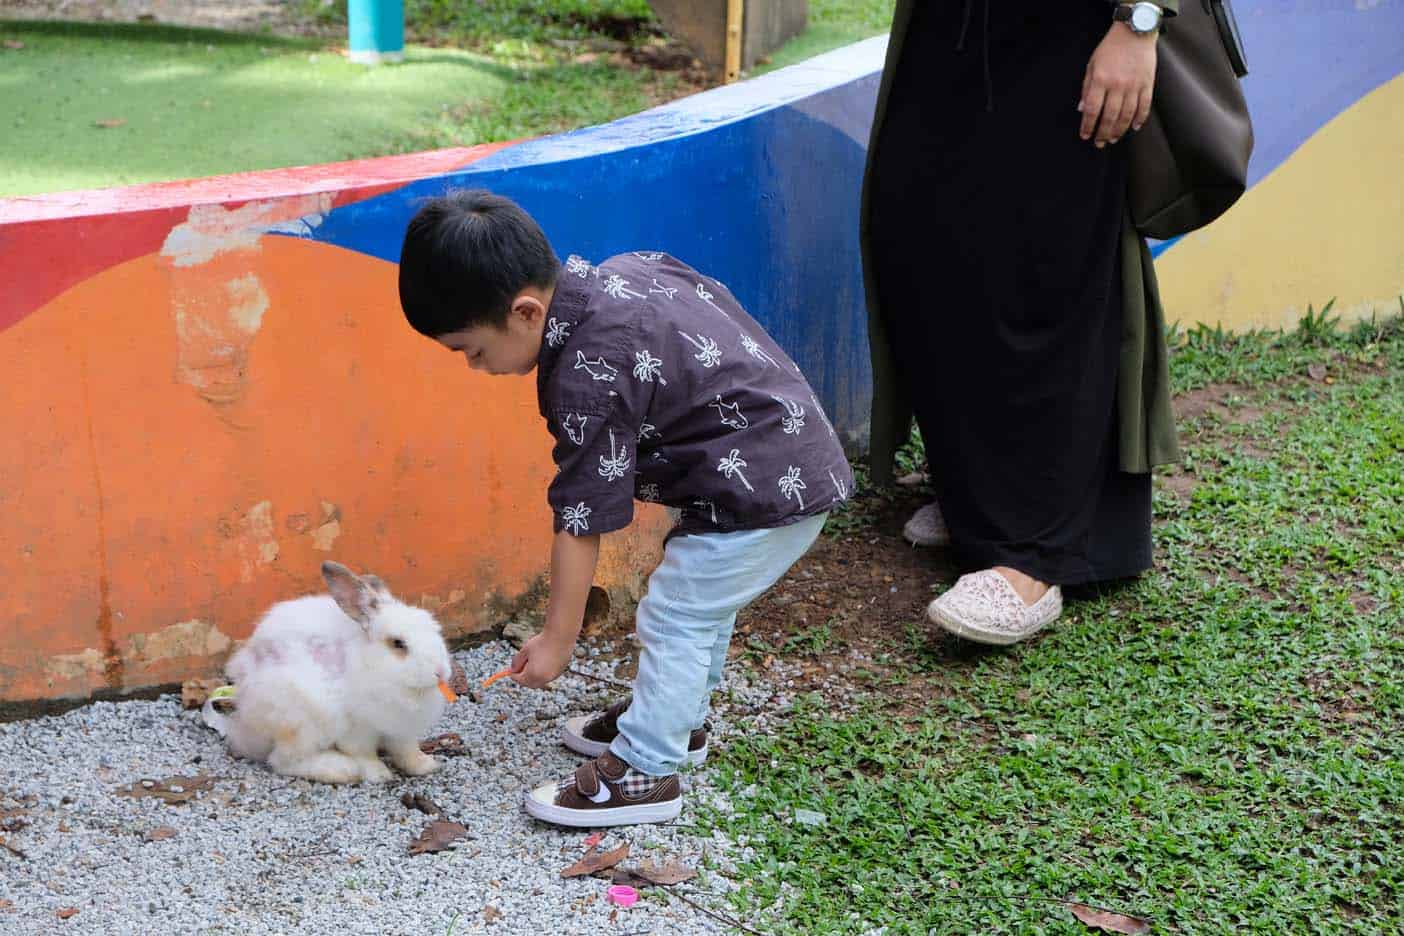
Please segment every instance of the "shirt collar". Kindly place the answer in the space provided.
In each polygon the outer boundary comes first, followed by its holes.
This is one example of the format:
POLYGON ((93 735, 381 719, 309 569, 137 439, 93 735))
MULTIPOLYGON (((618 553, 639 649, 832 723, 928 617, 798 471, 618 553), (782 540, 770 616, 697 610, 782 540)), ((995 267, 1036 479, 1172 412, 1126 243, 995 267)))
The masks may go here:
POLYGON ((594 277, 598 276, 598 269, 573 254, 559 272, 550 305, 547 310, 541 349, 538 359, 538 395, 542 398, 565 347, 573 335, 575 327, 587 318, 594 277))

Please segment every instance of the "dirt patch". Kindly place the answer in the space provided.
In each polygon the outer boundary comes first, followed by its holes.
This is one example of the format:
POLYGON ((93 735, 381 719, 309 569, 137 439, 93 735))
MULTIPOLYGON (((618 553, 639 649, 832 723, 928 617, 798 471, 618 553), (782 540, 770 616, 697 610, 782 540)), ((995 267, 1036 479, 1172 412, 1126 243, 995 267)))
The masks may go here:
POLYGON ((1187 503, 1191 500, 1194 489, 1199 485, 1199 480, 1192 474, 1181 469, 1177 466, 1173 466, 1157 475, 1157 479, 1161 486, 1175 495, 1182 501, 1187 503))

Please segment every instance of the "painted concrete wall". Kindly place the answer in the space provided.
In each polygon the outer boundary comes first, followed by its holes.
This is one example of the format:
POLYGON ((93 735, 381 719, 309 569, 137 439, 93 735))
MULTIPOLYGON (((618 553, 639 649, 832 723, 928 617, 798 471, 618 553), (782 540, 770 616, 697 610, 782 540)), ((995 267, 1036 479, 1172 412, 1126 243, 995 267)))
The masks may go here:
POLYGON ((1156 264, 1168 317, 1187 326, 1197 322, 1222 323, 1235 329, 1294 327, 1311 303, 1318 309, 1334 297, 1337 311, 1350 318, 1400 313, 1404 282, 1404 237, 1399 230, 1404 211, 1404 0, 1234 0, 1251 68, 1244 85, 1255 126, 1256 146, 1250 169, 1250 189, 1230 212, 1211 226, 1162 247, 1156 264))
MULTIPOLYGON (((673 251, 727 283, 809 372, 839 426, 854 440, 862 434, 868 391, 856 238, 857 188, 883 44, 879 40, 758 81, 706 94, 608 126, 529 143, 99 192, 68 193, 0 202, 0 368, 6 387, 0 411, 0 702, 119 693, 213 671, 271 602, 320 589, 319 563, 328 556, 382 576, 398 594, 434 609, 454 635, 497 626, 539 584, 547 565, 551 523, 544 491, 554 471, 531 380, 480 376, 408 329, 398 308, 395 265, 403 229, 421 197, 455 186, 486 186, 520 199, 540 220, 560 253, 599 258, 634 248, 673 251)), ((607 538, 600 580, 626 608, 657 559, 668 519, 661 508, 643 505, 633 528, 607 538)))
MULTIPOLYGON (((544 574, 551 522, 542 491, 553 470, 531 383, 478 376, 407 329, 397 307, 394 275, 402 229, 421 198, 457 186, 486 186, 518 199, 540 219, 559 252, 599 259, 628 249, 666 249, 724 281, 807 372, 842 434, 861 446, 870 392, 857 239, 858 186, 885 41, 878 38, 759 79, 709 92, 601 127, 519 144, 171 184, 0 201, 0 368, 7 386, 0 407, 0 702, 120 692, 214 670, 270 602, 318 589, 317 566, 327 556, 382 575, 400 594, 433 608, 456 635, 498 624, 544 574)), ((1157 248, 1169 318, 1239 326, 1293 324, 1308 302, 1390 312, 1404 288, 1404 241, 1395 232, 1404 202, 1403 0, 1238 4, 1253 71, 1246 85, 1259 132, 1250 192, 1214 227, 1157 248)), ((667 517, 647 507, 636 525, 608 542, 601 582, 627 600, 656 560, 667 517)))

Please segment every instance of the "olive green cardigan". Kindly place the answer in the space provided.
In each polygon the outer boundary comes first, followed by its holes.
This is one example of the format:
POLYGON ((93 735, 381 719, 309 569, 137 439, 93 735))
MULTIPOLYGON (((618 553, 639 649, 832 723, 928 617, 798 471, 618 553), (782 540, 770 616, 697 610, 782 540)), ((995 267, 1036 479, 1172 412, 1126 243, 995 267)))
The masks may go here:
MULTIPOLYGON (((1133 473, 1147 473, 1152 466, 1180 459, 1171 408, 1164 317, 1151 256, 1143 238, 1133 228, 1128 217, 1123 226, 1121 247, 1124 320, 1118 380, 1118 420, 1121 470, 1133 473)), ((912 409, 902 393, 879 306, 870 253, 869 181, 888 96, 907 29, 916 0, 898 0, 872 127, 862 197, 860 228, 874 387, 870 431, 870 463, 873 482, 883 484, 892 481, 894 455, 910 434, 912 409)), ((1177 11, 1180 0, 1156 0, 1170 15, 1177 11)))

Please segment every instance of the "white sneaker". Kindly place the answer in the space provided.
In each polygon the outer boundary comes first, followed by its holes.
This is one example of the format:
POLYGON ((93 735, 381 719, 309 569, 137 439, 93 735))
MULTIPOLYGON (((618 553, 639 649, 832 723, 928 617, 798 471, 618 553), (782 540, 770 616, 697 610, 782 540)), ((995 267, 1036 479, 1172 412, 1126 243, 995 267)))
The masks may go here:
POLYGON ((937 502, 933 501, 917 510, 904 526, 903 535, 906 540, 916 546, 931 547, 943 547, 950 544, 950 536, 937 502))
POLYGON ((1062 609, 1061 589, 1053 585, 1034 605, 1027 605, 1007 579, 992 568, 962 576, 953 587, 930 603, 927 614, 930 620, 951 633, 974 642, 993 645, 1008 645, 1028 639, 1060 616, 1062 609))

